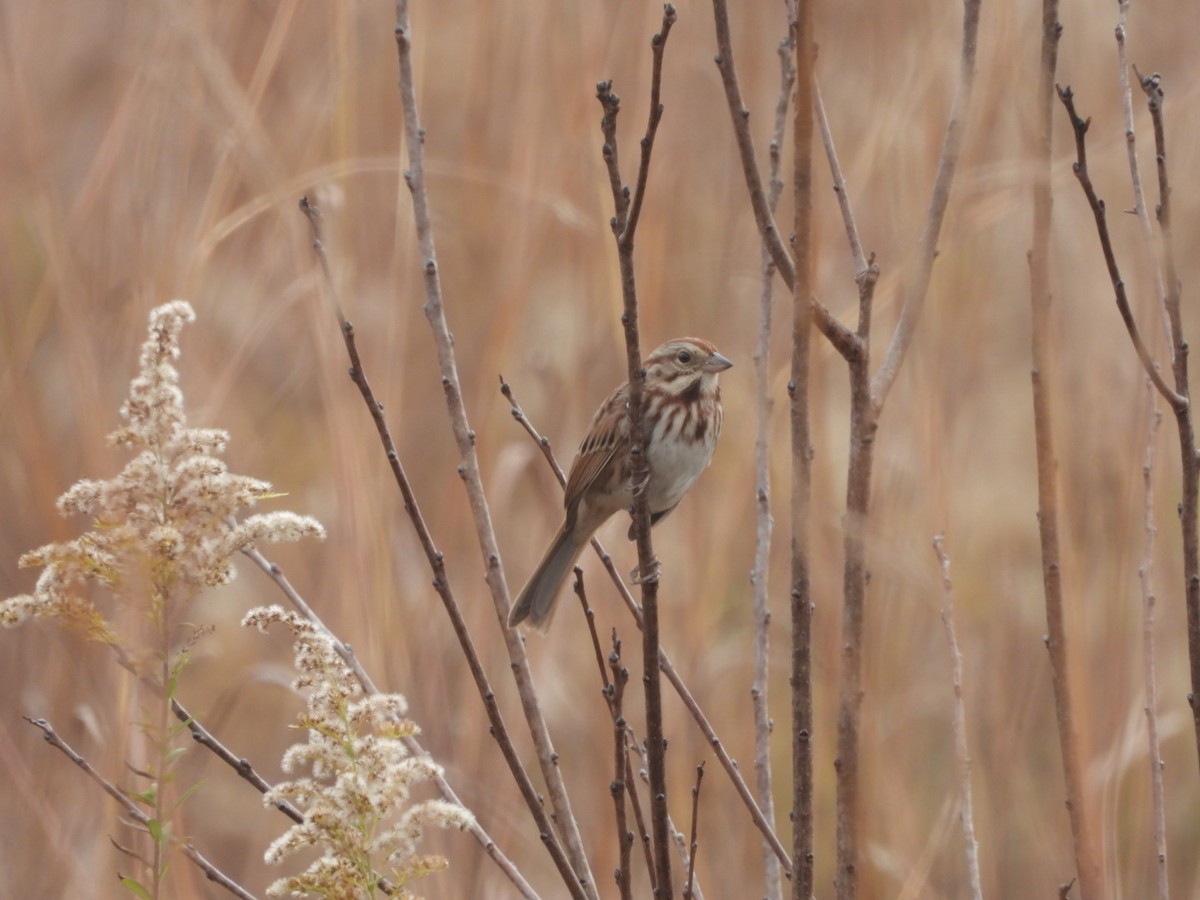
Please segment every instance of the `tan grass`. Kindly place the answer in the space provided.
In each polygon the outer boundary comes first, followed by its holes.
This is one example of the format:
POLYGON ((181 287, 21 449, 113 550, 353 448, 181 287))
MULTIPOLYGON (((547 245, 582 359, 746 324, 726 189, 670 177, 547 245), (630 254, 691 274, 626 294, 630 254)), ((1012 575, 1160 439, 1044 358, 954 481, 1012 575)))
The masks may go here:
MULTIPOLYGON (((476 816, 548 897, 555 878, 504 768, 353 385, 331 311, 322 305, 297 197, 306 190, 324 204, 345 309, 510 722, 517 710, 464 499, 427 328, 402 167, 390 5, 222 2, 141 4, 0 0, 0 286, 0 597, 29 591, 33 576, 14 567, 19 552, 75 533, 52 503, 74 480, 113 473, 123 458, 106 448, 150 306, 183 295, 197 308, 180 367, 194 422, 231 431, 230 464, 288 491, 287 507, 319 517, 330 533, 324 546, 278 549, 274 558, 385 688, 405 693, 429 747, 476 816)), ((863 897, 961 897, 966 876, 953 805, 952 706, 930 537, 944 530, 952 547, 985 895, 1050 897, 1072 867, 1046 658, 1036 525, 1028 349, 1029 189, 1024 157, 1039 35, 1035 4, 986 4, 974 114, 923 321, 881 423, 875 480, 865 675, 863 897)), ((620 309, 593 83, 611 76, 624 101, 624 153, 631 159, 643 118, 656 4, 419 2, 414 12, 418 76, 447 309, 510 585, 522 582, 556 523, 557 488, 496 390, 503 372, 533 420, 567 458, 597 403, 623 375, 620 309)), ((707 335, 738 365, 725 376, 726 432, 711 470, 654 539, 666 573, 661 592, 664 645, 745 769, 752 757, 750 570, 753 554, 753 377, 758 247, 714 64, 711 10, 685 4, 667 52, 663 118, 637 247, 645 345, 682 333, 707 335)), ((1108 289, 1089 215, 1070 172, 1065 119, 1056 118, 1054 277, 1057 359, 1052 377, 1061 478, 1064 571, 1089 785, 1103 804, 1104 864, 1124 896, 1149 896, 1155 877, 1143 724, 1137 580, 1144 389, 1108 289)), ((109 844, 114 810, 18 717, 44 714, 99 768, 118 775, 129 730, 124 681, 103 653, 46 627, 0 634, 0 894, 93 896, 122 864, 109 844)), ((906 0, 887 4, 831 4, 818 15, 819 73, 865 244, 879 254, 878 334, 894 321, 928 197, 957 58, 955 7, 906 0)), ((297 702, 283 688, 286 646, 240 633, 235 623, 273 590, 245 564, 242 578, 202 607, 216 626, 180 694, 229 743, 273 778, 297 702)), ((840 362, 822 345, 814 362, 817 886, 825 895, 833 873, 833 772, 847 392, 840 362)), ((568 601, 549 638, 531 643, 535 671, 603 893, 617 858, 608 796, 609 726, 581 619, 568 601)), ((1189 724, 1177 521, 1178 461, 1162 449, 1159 488, 1159 666, 1172 886, 1179 897, 1200 893, 1200 794, 1189 724)), ((1134 3, 1129 52, 1142 69, 1164 72, 1184 303, 1200 286, 1197 254, 1200 72, 1193 19, 1170 6, 1134 3)), ((1059 74, 1092 117, 1092 175, 1113 212, 1130 205, 1111 35, 1117 9, 1067 1, 1059 74)), ((186 773, 211 780, 191 802, 187 826, 207 855, 255 892, 274 879, 260 855, 284 823, 198 750, 186 773)), ((711 765, 702 800, 697 877, 710 898, 757 896, 761 881, 758 839, 728 785, 711 765)), ((739 64, 760 147, 768 130, 783 5, 759 0, 734 10, 739 64)), ((421 885, 430 898, 508 896, 506 882, 466 836, 433 836, 451 871, 421 885)), ((786 504, 778 506, 774 560, 777 807, 786 814, 786 504)), ((832 191, 817 204, 817 281, 825 304, 848 315, 856 294, 832 191)), ((672 696, 666 701, 675 820, 686 823, 691 778, 708 749, 672 696)), ((1154 289, 1146 261, 1135 258, 1136 224, 1110 215, 1136 309, 1154 289)), ((633 629, 590 560, 585 566, 601 634, 617 623, 632 648, 633 629)), ((775 485, 786 497, 786 403, 776 404, 775 485)), ((602 535, 625 572, 635 561, 621 522, 602 535)), ((211 896, 195 874, 184 874, 178 897, 211 896)), ((788 355, 778 334, 776 395, 782 402, 788 355)), ((1151 160, 1150 135, 1139 105, 1141 159, 1151 160)))

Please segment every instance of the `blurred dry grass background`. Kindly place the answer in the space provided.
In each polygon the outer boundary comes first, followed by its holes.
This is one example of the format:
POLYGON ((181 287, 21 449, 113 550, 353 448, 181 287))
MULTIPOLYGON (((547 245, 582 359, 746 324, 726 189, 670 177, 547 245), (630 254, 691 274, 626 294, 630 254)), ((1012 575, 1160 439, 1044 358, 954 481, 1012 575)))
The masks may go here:
MULTIPOLYGON (((232 431, 231 466, 288 492, 281 505, 322 519, 327 543, 270 553, 384 687, 407 694, 427 745, 483 824, 549 898, 557 881, 497 752, 347 367, 332 313, 321 301, 297 196, 313 192, 328 217, 331 252, 348 315, 510 722, 519 716, 463 493, 426 322, 400 147, 392 7, 388 2, 0 0, 0 287, 0 597, 30 590, 36 574, 15 568, 21 551, 78 533, 52 503, 76 479, 113 474, 124 459, 106 446, 153 305, 181 295, 197 307, 180 366, 193 423, 232 431)), ((864 897, 952 898, 967 890, 956 811, 949 677, 931 535, 946 531, 958 597, 984 886, 989 897, 1051 896, 1073 869, 1045 650, 1028 373, 1029 103, 1036 77, 1039 3, 985 3, 975 107, 923 324, 882 420, 875 477, 864 716, 864 897)), ((463 384, 511 588, 519 587, 558 521, 558 488, 496 390, 499 372, 566 461, 599 399, 623 376, 619 300, 593 83, 611 76, 624 100, 622 151, 631 162, 641 132, 657 3, 416 2, 415 43, 440 259, 463 384)), ((637 249, 645 344, 686 332, 710 337, 738 365, 725 377, 726 433, 711 470, 659 533, 665 645, 745 771, 751 760, 749 571, 753 550, 753 379, 759 252, 715 67, 711 9, 684 3, 667 52, 663 120, 637 249)), ((1065 580, 1087 766, 1115 897, 1149 897, 1154 882, 1137 588, 1147 393, 1112 301, 1089 214, 1071 174, 1065 116, 1056 108, 1054 401, 1061 476, 1065 580)), ((130 730, 127 687, 108 654, 47 626, 0 634, 0 893, 8 897, 117 896, 114 807, 18 716, 46 716, 101 769, 119 779, 130 730)), ((960 6, 916 0, 876 4, 856 0, 818 12, 819 74, 865 242, 882 265, 876 334, 888 334, 925 210, 957 63, 960 6)), ((247 563, 232 588, 206 596, 193 618, 217 624, 187 674, 181 697, 215 731, 271 778, 292 735, 287 646, 237 628, 247 607, 280 598, 247 563)), ((826 896, 833 873, 833 764, 847 399, 842 363, 823 345, 816 357, 817 884, 826 896)), ((1200 898, 1200 792, 1187 706, 1174 424, 1163 422, 1158 468, 1157 638, 1174 896, 1200 898)), ((616 858, 609 794, 609 729, 581 616, 569 607, 530 652, 597 876, 607 890, 616 858)), ((1137 246, 1125 160, 1112 35, 1117 7, 1066 0, 1059 74, 1092 117, 1092 174, 1108 205, 1126 279, 1152 335, 1150 271, 1137 246)), ((1131 60, 1166 75, 1168 136, 1185 301, 1198 292, 1200 73, 1195 16, 1167 0, 1137 0, 1129 25, 1131 60)), ((271 879, 260 854, 285 823, 208 754, 190 753, 184 776, 208 782, 188 804, 187 829, 213 860, 255 892, 271 879)), ((702 801, 698 876, 710 899, 760 896, 760 842, 722 773, 710 764, 702 801)), ((775 493, 779 500, 773 569, 777 802, 788 834, 786 324, 775 338, 775 493)), ((781 3, 736 3, 734 38, 761 152, 776 91, 781 3)), ((420 886, 430 898, 509 896, 509 886, 466 835, 433 835, 452 869, 420 886)), ((848 315, 856 294, 831 190, 817 204, 818 279, 824 302, 848 315)), ((675 819, 686 824, 693 767, 710 754, 672 695, 667 700, 675 819)), ((602 634, 616 622, 632 649, 635 633, 591 562, 585 566, 602 634)), ((635 559, 620 523, 604 532, 623 572, 635 559)), ((189 870, 180 877, 179 897, 220 896, 189 870)), ((1139 101, 1139 149, 1152 163, 1151 134, 1139 101)))

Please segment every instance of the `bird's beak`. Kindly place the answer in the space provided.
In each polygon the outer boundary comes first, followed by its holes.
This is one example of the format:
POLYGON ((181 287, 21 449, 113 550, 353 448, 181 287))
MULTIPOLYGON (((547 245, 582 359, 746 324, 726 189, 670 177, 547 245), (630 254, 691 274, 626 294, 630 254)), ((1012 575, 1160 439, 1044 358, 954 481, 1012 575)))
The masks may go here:
POLYGON ((718 373, 731 367, 733 363, 719 353, 714 353, 703 365, 702 370, 706 373, 718 373))

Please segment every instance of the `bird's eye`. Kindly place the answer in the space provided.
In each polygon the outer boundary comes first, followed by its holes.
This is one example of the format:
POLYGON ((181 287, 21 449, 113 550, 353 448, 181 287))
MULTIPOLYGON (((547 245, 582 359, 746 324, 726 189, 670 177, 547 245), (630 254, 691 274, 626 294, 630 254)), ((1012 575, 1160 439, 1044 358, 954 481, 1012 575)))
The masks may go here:
POLYGON ((677 361, 682 364, 686 365, 692 361, 692 354, 686 350, 681 350, 677 355, 677 361))

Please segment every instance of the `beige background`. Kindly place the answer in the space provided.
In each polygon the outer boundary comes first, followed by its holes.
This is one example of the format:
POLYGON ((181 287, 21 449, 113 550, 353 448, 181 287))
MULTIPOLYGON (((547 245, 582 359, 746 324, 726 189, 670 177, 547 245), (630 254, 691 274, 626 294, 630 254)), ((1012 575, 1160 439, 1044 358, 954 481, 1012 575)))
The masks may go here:
MULTIPOLYGON (((31 590, 36 574, 16 569, 19 553, 83 528, 59 518, 52 501, 76 479, 114 474, 125 458, 107 447, 152 305, 185 296, 200 316, 184 333, 181 367, 192 423, 230 429, 233 470, 271 480, 287 497, 267 505, 317 515, 330 532, 327 543, 271 550, 296 586, 355 649, 380 684, 407 695, 427 744, 484 825, 547 898, 562 892, 497 751, 348 368, 332 312, 322 301, 297 197, 311 191, 327 212, 333 268, 367 366, 511 724, 519 714, 466 507, 427 324, 401 158, 393 9, 387 2, 2 2, 0 6, 0 291, 0 597, 31 590)), ((975 103, 923 322, 881 421, 875 474, 863 736, 863 897, 962 897, 967 889, 952 772, 951 693, 931 535, 945 530, 956 583, 984 886, 989 897, 1050 896, 1073 871, 1043 633, 1029 381, 1029 145, 1041 13, 1030 0, 984 4, 975 103)), ((449 319, 510 588, 518 589, 558 522, 558 488, 496 389, 500 372, 564 458, 625 368, 595 81, 611 76, 624 100, 620 134, 628 178, 643 125, 656 4, 438 1, 412 11, 430 188, 449 319)), ((749 571, 753 554, 754 349, 760 252, 717 74, 711 8, 684 3, 666 53, 663 118, 637 250, 645 345, 683 333, 710 337, 737 366, 723 377, 726 430, 711 470, 654 539, 663 563, 663 642, 747 774, 751 764, 749 571)), ((1147 897, 1155 887, 1137 587, 1147 392, 1113 302, 1089 213, 1071 173, 1065 114, 1055 108, 1053 396, 1060 465, 1064 572, 1088 779, 1100 820, 1105 865, 1119 896, 1147 897)), ((115 807, 19 718, 45 715, 96 765, 120 781, 135 710, 109 652, 39 624, 0 637, 0 893, 10 897, 118 896, 115 807)), ((894 321, 926 208, 958 60, 959 3, 833 3, 818 12, 819 76, 865 245, 879 255, 876 360, 894 321)), ((214 731, 274 779, 294 709, 285 641, 242 632, 237 623, 249 606, 283 598, 245 563, 233 587, 204 596, 193 618, 216 625, 187 672, 180 694, 214 731)), ((818 340, 815 403, 817 885, 827 897, 833 873, 833 767, 847 396, 843 363, 818 340)), ((1158 460, 1157 641, 1174 895, 1200 896, 1197 765, 1188 707, 1177 504, 1179 463, 1173 422, 1163 422, 1158 460)), ((598 879, 608 893, 616 860, 608 785, 610 731, 582 618, 567 602, 549 639, 530 641, 533 663, 598 879)), ((1131 215, 1113 36, 1117 4, 1064 3, 1060 72, 1092 124, 1092 165, 1135 306, 1162 359, 1150 271, 1131 215)), ((1195 18, 1175 2, 1135 2, 1130 22, 1131 59, 1166 76, 1168 134, 1187 329, 1196 333, 1200 69, 1195 18)), ((709 899, 760 896, 762 862, 757 834, 676 698, 667 697, 671 809, 686 824, 695 764, 710 758, 701 806, 698 876, 709 899)), ((286 823, 208 754, 189 754, 182 778, 207 782, 186 807, 185 829, 212 860, 257 893, 274 877, 260 854, 286 823)), ((788 841, 786 297, 779 291, 773 365, 776 537, 772 559, 774 748, 782 833, 788 841)), ((762 157, 778 83, 775 47, 784 30, 782 3, 733 3, 739 65, 762 157)), ((470 838, 433 835, 452 870, 418 886, 431 898, 510 896, 511 889, 470 838)), ((855 306, 853 274, 832 192, 820 191, 817 208, 817 279, 822 300, 847 319, 855 306)), ((590 560, 585 566, 602 635, 616 624, 633 650, 633 627, 590 560)), ((220 896, 179 859, 177 897, 220 896)), ((615 521, 602 535, 626 572, 635 556, 615 521)), ((1142 102, 1135 119, 1143 162, 1153 158, 1142 102)))

